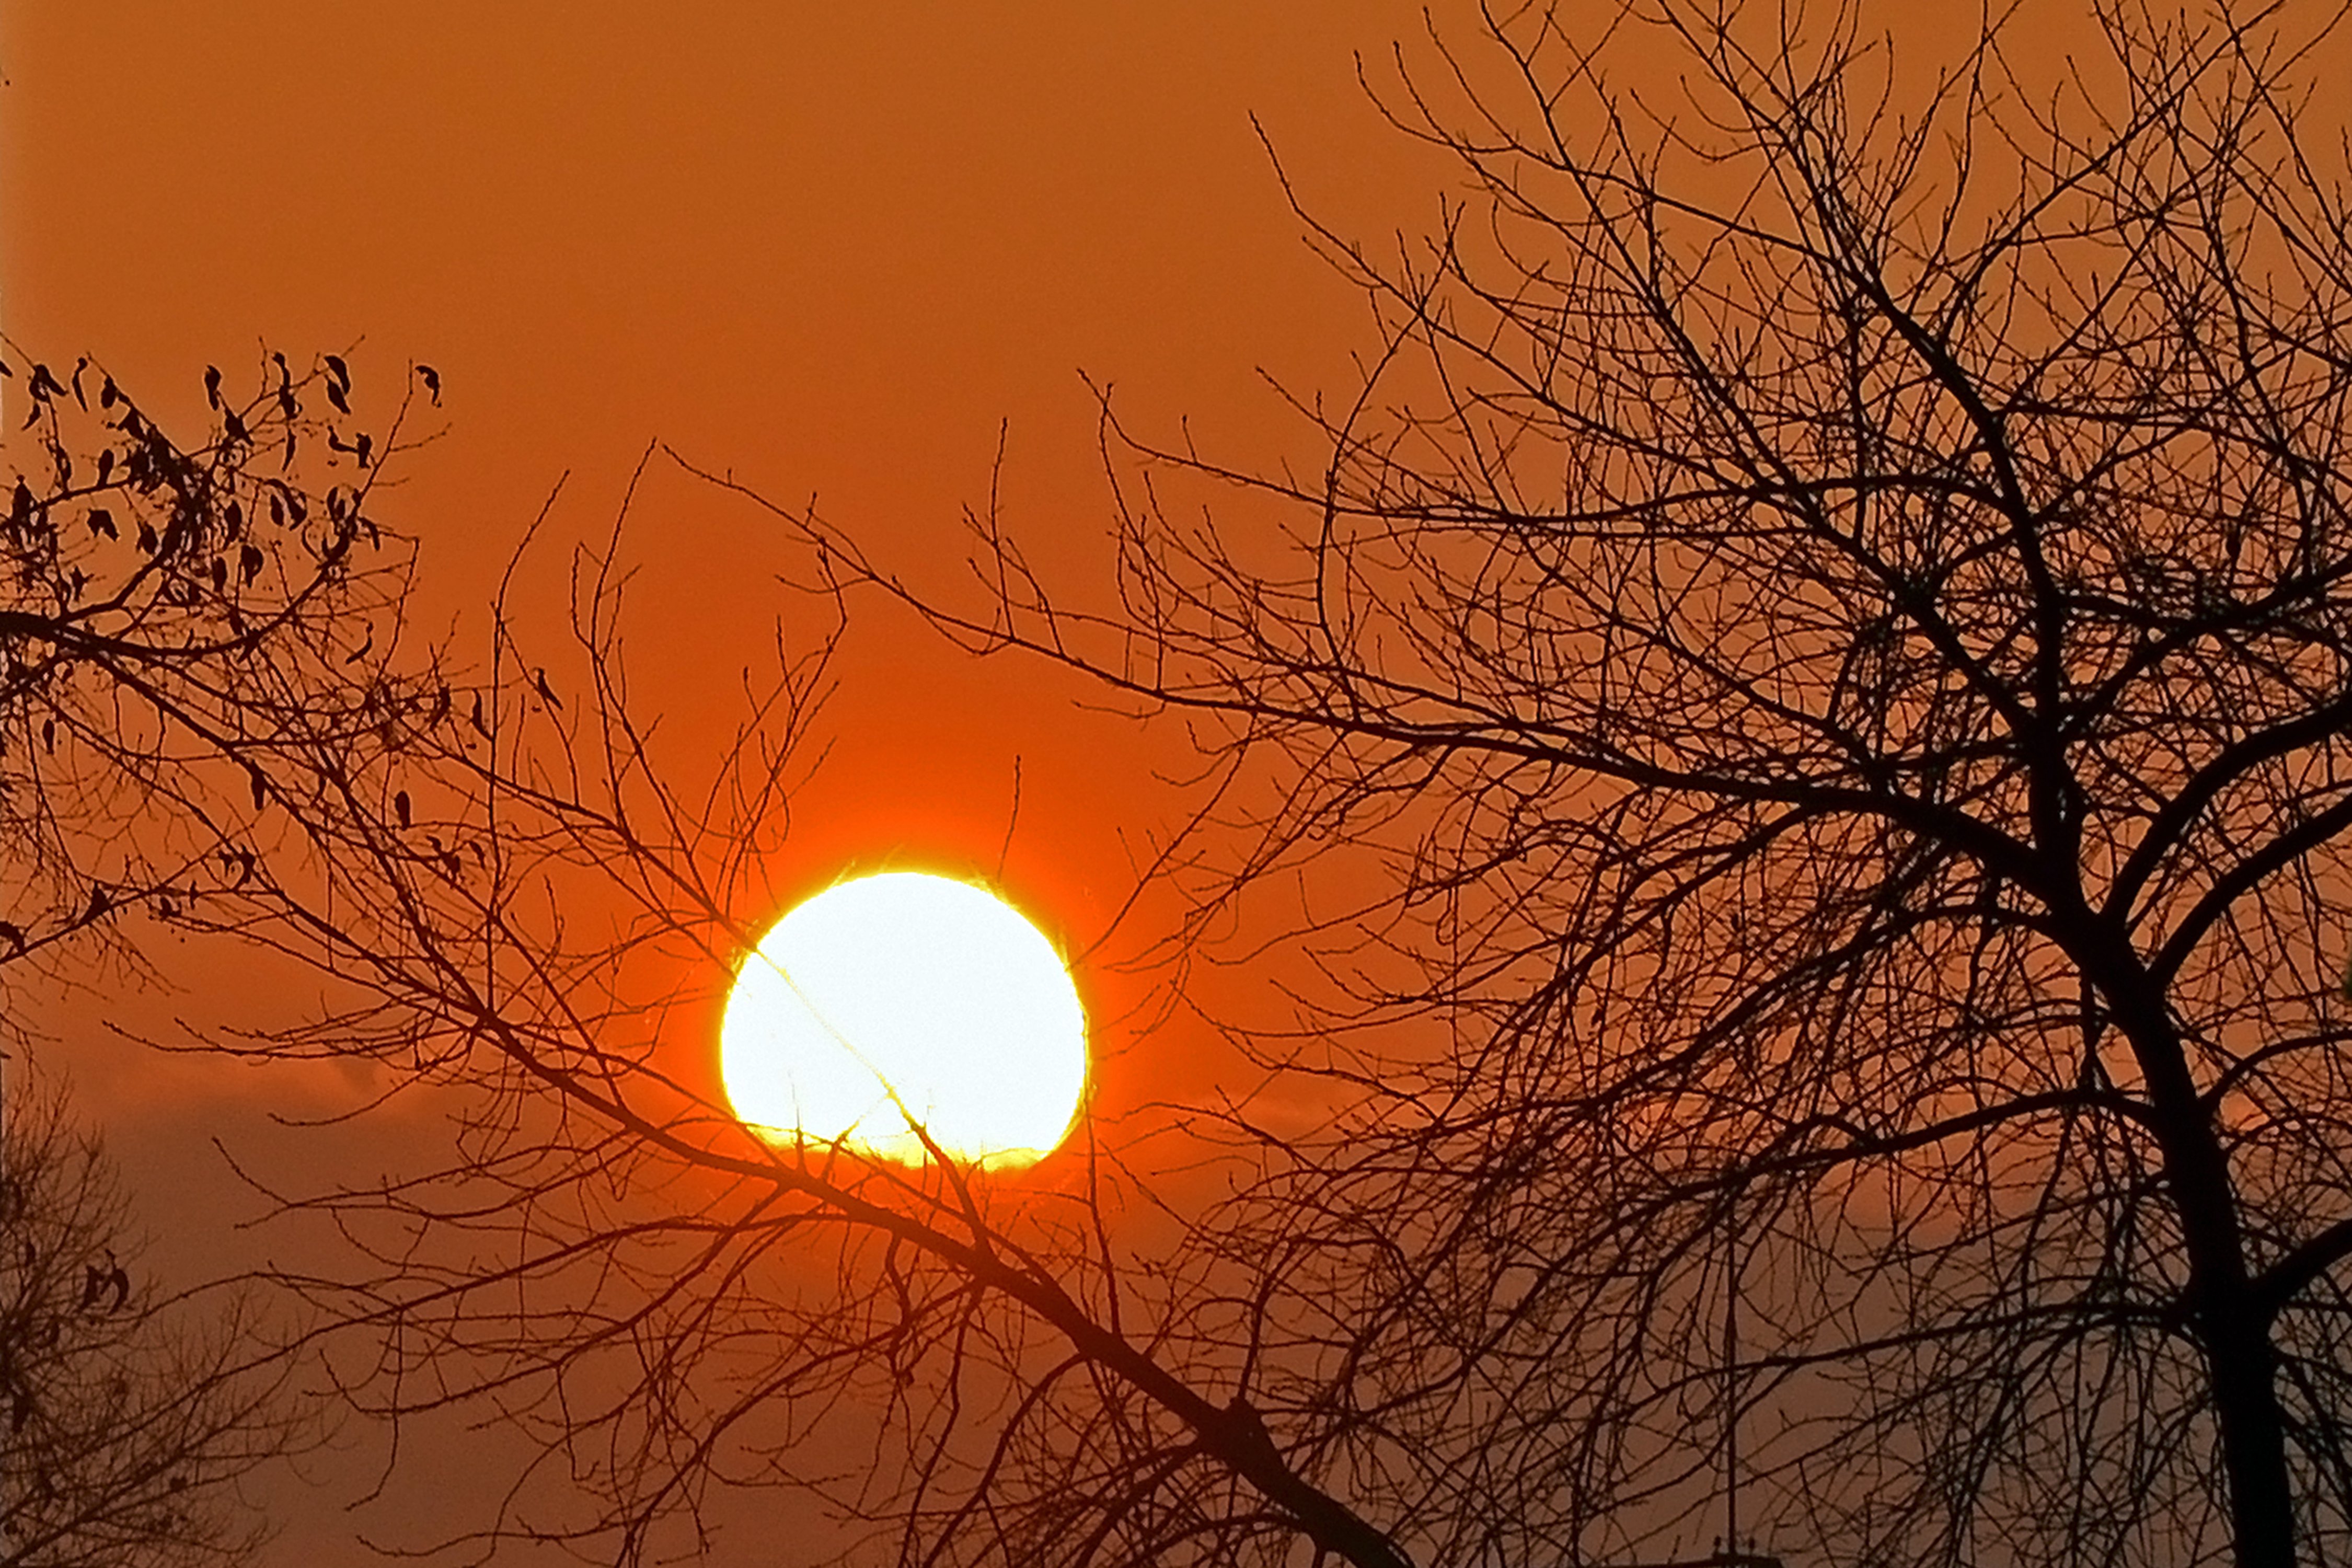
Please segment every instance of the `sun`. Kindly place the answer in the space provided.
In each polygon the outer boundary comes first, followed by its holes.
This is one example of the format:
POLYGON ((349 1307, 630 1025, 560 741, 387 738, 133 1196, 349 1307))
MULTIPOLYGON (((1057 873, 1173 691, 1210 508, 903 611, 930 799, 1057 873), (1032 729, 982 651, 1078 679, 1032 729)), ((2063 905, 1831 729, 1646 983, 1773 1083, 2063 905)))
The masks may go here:
POLYGON ((741 963, 719 1031, 722 1081, 736 1116, 770 1141, 843 1146, 909 1165, 929 1162, 924 1136, 955 1161, 999 1168, 1033 1164, 1058 1144, 1072 1126, 1086 1089, 1088 1065, 1085 1014, 1062 954, 1022 913, 984 888, 935 874, 896 872, 842 881, 792 909, 741 963))

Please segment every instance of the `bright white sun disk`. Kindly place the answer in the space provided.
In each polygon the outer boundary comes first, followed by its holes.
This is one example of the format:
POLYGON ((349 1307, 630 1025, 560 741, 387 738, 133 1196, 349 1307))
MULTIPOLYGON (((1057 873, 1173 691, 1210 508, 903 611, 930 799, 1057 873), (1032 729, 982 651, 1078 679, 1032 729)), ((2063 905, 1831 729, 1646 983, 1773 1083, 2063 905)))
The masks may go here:
POLYGON ((913 1122, 952 1159, 998 1167, 1033 1164, 1066 1136, 1085 1092, 1087 1066, 1085 1015, 1065 963, 1052 942, 1015 910, 979 886, 926 873, 885 873, 837 884, 793 909, 742 962, 721 1023, 721 1075, 735 1114, 772 1141, 844 1145, 877 1157, 919 1164, 929 1157, 913 1122))

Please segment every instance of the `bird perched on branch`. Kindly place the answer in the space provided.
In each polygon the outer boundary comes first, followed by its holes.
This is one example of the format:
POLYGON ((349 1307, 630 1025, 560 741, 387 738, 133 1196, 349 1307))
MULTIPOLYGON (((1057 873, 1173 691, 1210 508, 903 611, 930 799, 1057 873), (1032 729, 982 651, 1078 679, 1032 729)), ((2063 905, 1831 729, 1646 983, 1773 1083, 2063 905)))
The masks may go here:
POLYGON ((85 1282, 79 1309, 86 1313, 96 1310, 117 1313, 126 1308, 131 1287, 128 1274, 110 1251, 106 1255, 108 1267, 102 1270, 95 1265, 85 1264, 85 1282), (100 1307, 110 1293, 113 1300, 100 1307))

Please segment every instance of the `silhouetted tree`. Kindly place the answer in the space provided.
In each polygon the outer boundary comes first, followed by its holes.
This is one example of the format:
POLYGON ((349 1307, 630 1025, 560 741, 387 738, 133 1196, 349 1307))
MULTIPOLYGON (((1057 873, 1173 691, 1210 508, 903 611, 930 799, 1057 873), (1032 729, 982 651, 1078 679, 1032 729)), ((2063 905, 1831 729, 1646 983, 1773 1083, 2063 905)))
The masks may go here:
MULTIPOLYGON (((1340 1113, 1328 1130, 1254 1119, 1266 1175, 1210 1226, 1234 1267, 1276 1258, 1264 1318, 1291 1333, 1278 1427, 1431 1562, 1590 1560, 1682 1538, 1734 1435, 1747 1539, 1849 1562, 2323 1562, 2352 1530, 2352 1097, 2346 1092, 2352 692, 2352 272, 2340 123, 2302 126, 2336 11, 2095 5, 2098 49, 2050 69, 2016 23, 1933 79, 1904 75, 1853 6, 1822 15, 1663 4, 1591 16, 1549 5, 1511 9, 1393 103, 1398 125, 1453 156, 1470 187, 1427 244, 1389 260, 1316 228, 1383 324, 1365 384, 1341 402, 1304 402, 1329 453, 1314 481, 1222 471, 1186 448, 1129 443, 1122 615, 1059 612, 1006 543, 984 574, 1013 587, 989 616, 934 615, 982 647, 1020 643, 1155 703, 1223 721, 1223 753, 1272 786, 1223 896, 1303 873, 1349 910, 1298 935, 1332 985, 1298 1039, 1263 1042, 1266 1064, 1340 1113), (1278 540, 1163 499, 1190 478, 1297 509, 1278 540), (1664 99, 1612 87, 1612 67, 1677 86, 1664 99)), ((837 539, 841 579, 896 584, 837 539)))
POLYGON ((139 1268, 142 1249, 110 1162, 92 1135, 73 1126, 60 1091, 34 1082, 19 1063, 7 1080, 4 1139, 0 1139, 0 1563, 35 1568, 192 1567, 247 1561, 264 1529, 239 1482, 287 1453, 301 1435, 286 1397, 284 1363, 272 1363, 249 1293, 166 1294, 139 1268))
POLYGON ((1382 325, 1363 385, 1338 403, 1300 400, 1328 450, 1313 480, 1232 471, 1112 432, 1121 483, 1122 601, 1095 613, 1055 604, 992 515, 980 520, 993 603, 968 612, 921 595, 815 514, 770 509, 812 540, 833 588, 896 592, 982 649, 1028 648, 1192 721, 1230 779, 1167 863, 1196 879, 1201 926, 1301 878, 1317 897, 1292 945, 1328 983, 1291 1030, 1246 1037, 1280 1093, 1195 1115, 1185 1149, 1221 1140, 1232 1195, 1165 1208, 1099 1143, 1018 1189, 943 1161, 913 1172, 762 1142, 732 1123, 669 1010, 743 952, 823 666, 788 658, 712 792, 675 783, 625 700, 611 552, 582 560, 579 680, 501 682, 480 731, 353 759, 323 740, 302 755, 341 901, 262 872, 209 916, 337 970, 343 1009, 252 1044, 259 1054, 355 1054, 475 1096, 446 1169, 316 1198, 375 1250, 373 1273, 303 1282, 349 1318, 386 1327, 375 1387, 395 1411, 483 1394, 546 1439, 555 1479, 602 1500, 573 1523, 491 1526, 655 1553, 658 1521, 730 1481, 799 1485, 878 1522, 901 1562, 1549 1563, 1671 1552, 1727 1467, 1743 1509, 1722 1545, 1830 1562, 2314 1563, 2342 1554, 2352 1529, 2344 836, 2352 824, 2351 526, 2352 266, 2334 137, 2302 131, 2312 16, 2096 7, 2098 50, 2055 72, 2000 24, 1933 80, 1902 75, 1850 10, 1814 19, 1662 3, 1607 12, 1512 9, 1394 91, 1398 125, 1454 156, 1471 193, 1392 262, 1317 228, 1382 325), (1268 532, 1179 504, 1197 480, 1236 486, 1268 532), (1670 114, 1602 75, 1616 60, 1683 95, 1670 114))
POLYGON ((287 1374, 244 1299, 157 1298, 142 1279, 121 1200, 94 1141, 69 1129, 57 1096, 24 1092, 38 1013, 77 991, 109 995, 151 973, 148 920, 180 925, 268 857, 319 879, 278 765, 291 741, 359 755, 398 745, 405 728, 454 721, 430 652, 391 670, 410 582, 410 551, 365 510, 403 420, 396 415, 380 442, 353 418, 350 367, 337 355, 299 376, 281 356, 265 356, 256 394, 239 401, 206 369, 206 438, 184 445, 100 367, 82 360, 63 376, 9 345, 5 367, 21 420, 5 439, 0 520, 0 1046, 14 1047, 0 1151, 0 1563, 196 1563, 242 1560, 259 1535, 236 1483, 289 1447, 296 1431, 278 1398, 287 1374), (335 473, 322 491, 305 479, 321 457, 335 473))
POLYGON ((1090 1149, 1013 1186, 944 1159, 913 1169, 759 1137, 728 1111, 703 1021, 778 900, 765 876, 827 685, 834 626, 780 657, 706 788, 689 788, 628 700, 615 538, 573 559, 575 657, 543 667, 502 616, 493 623, 507 675, 460 730, 362 758, 326 741, 287 767, 314 777, 302 831, 334 871, 334 901, 307 872, 281 878, 272 858, 189 917, 191 928, 266 944, 331 978, 315 1016, 234 1042, 257 1059, 368 1060, 392 1096, 425 1095, 453 1138, 383 1181, 281 1194, 288 1210, 327 1215, 361 1256, 284 1268, 277 1278, 313 1307, 339 1382, 358 1407, 398 1424, 446 1410, 488 1410, 529 1436, 534 1456, 498 1516, 438 1543, 472 1552, 552 1541, 628 1563, 702 1553, 709 1492, 739 1484, 797 1489, 888 1539, 900 1557, 954 1561, 1202 1550, 1280 1552, 1300 1533, 1352 1563, 1388 1568, 1411 1560, 1282 1448, 1226 1373, 1244 1356, 1223 1269, 1113 1240, 1129 1181, 1109 1151, 1090 1149), (996 1484, 1055 1464, 1079 1467, 1017 1504, 996 1484))
POLYGON ((245 876, 264 838, 288 830, 272 762, 289 732, 356 748, 396 744, 399 727, 450 714, 428 656, 391 673, 410 578, 410 552, 365 510, 409 408, 405 396, 381 442, 351 416, 351 370, 339 355, 298 377, 281 354, 265 356, 255 394, 238 402, 215 367, 204 375, 210 425, 203 442, 183 446, 101 368, 81 360, 63 377, 9 345, 8 384, 20 390, 24 417, 9 438, 0 563, 0 983, 37 971, 50 987, 70 987, 142 962, 121 922, 129 915, 176 921, 191 902, 245 876), (308 478, 320 458, 340 470, 321 492, 308 478), (332 413, 305 405, 323 395, 332 413))

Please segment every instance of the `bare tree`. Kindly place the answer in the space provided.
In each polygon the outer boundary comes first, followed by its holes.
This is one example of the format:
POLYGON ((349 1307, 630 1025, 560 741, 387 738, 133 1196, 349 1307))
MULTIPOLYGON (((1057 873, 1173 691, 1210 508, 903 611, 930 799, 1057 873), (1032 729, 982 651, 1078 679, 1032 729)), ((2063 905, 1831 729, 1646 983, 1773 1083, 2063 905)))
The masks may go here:
POLYGON ((1227 779, 1170 860, 1213 917, 1293 880, 1347 902, 1295 932, 1326 984, 1293 1028, 1247 1037, 1285 1093, 1194 1117, 1228 1154, 1232 1196, 1153 1207, 1150 1152, 1093 1145, 1021 1191, 943 1160, 912 1172, 760 1141, 727 1119, 707 1069, 662 1020, 745 951, 793 752, 823 693, 821 648, 790 657, 708 795, 675 783, 627 704, 612 552, 582 557, 577 670, 499 685, 482 735, 352 760, 324 742, 299 754, 344 902, 263 873, 210 916, 337 970, 348 1009, 251 1042, 257 1054, 354 1053, 478 1096, 446 1169, 316 1198, 374 1248, 373 1270, 300 1283, 385 1338, 370 1384, 393 1410, 485 1394, 546 1437, 557 1480, 599 1500, 572 1524, 492 1524, 656 1555, 659 1521, 730 1481, 797 1485, 880 1527, 901 1562, 1179 1563, 1538 1563, 1671 1555, 1727 1473, 1739 1500, 1719 1545, 1829 1562, 2318 1563, 2352 1537, 2345 917, 2352 270, 2337 143, 2306 126, 2313 45, 2333 16, 2096 7, 2101 52, 2051 72, 1999 23, 1922 89, 1849 12, 1765 15, 1664 1, 1587 17, 1542 5, 1498 12, 1390 98, 1399 127, 1454 155, 1472 192, 1392 262, 1317 228, 1382 326, 1362 387, 1339 404, 1300 399, 1328 452, 1312 480, 1231 471, 1119 432, 1124 598, 1093 614, 1055 602, 992 514, 979 520, 993 601, 968 613, 909 590, 853 537, 793 511, 835 589, 895 592, 981 649, 1034 651, 1198 721, 1227 779), (1271 539, 1181 505, 1200 480, 1297 510, 1271 539), (1618 54, 1675 80, 1684 98, 1654 112, 1603 72, 1618 54))
POLYGON ((0 1563, 29 1568, 132 1565, 179 1568, 246 1561, 264 1526, 238 1483, 298 1443, 302 1428, 286 1397, 286 1363, 273 1361, 249 1292, 169 1293, 140 1268, 142 1249, 111 1165, 94 1136, 72 1124, 62 1092, 35 1082, 20 1068, 6 1083, 5 1145, 0 1145, 0 1563))
MULTIPOLYGON (((1750 1531, 1850 1561, 2326 1561, 2352 1529, 2346 957, 2352 303, 2340 127, 2306 128, 2314 56, 2336 15, 2097 5, 2103 54, 2048 71, 2000 26, 1921 91, 1850 7, 1822 16, 1664 4, 1589 19, 1551 5, 1512 9, 1392 101, 1399 126, 1454 155, 1472 186, 1428 245, 1389 262, 1318 228, 1385 330, 1359 395, 1308 407, 1330 455, 1316 483, 1234 473, 1150 444, 1125 516, 1125 615, 1061 614, 1003 546, 1008 603, 956 628, 1075 662, 1141 698, 1226 719, 1229 755, 1267 767, 1279 805, 1247 820, 1230 893, 1355 846, 1376 861, 1380 890, 1300 936, 1333 980, 1313 1047, 1268 1043, 1271 1066, 1328 1082, 1345 1117, 1328 1137, 1267 1125, 1268 1178, 1218 1223, 1230 1256, 1294 1259, 1274 1320, 1329 1325, 1299 1340, 1298 1418, 1382 1479, 1444 1561, 1528 1562, 1643 1546, 1727 1458, 1750 1531), (1288 552, 1161 504, 1177 475, 1223 480, 1300 509, 1288 552), (1636 47, 1671 52, 1685 96, 1654 111, 1603 73, 1636 47)), ((848 580, 889 581, 845 545, 848 580)))
POLYGON ((707 1040, 676 1028, 726 984, 777 897, 762 877, 824 697, 834 626, 780 655, 735 745, 695 790, 631 709, 623 648, 615 540, 574 558, 576 646, 569 658, 533 652, 502 617, 494 624, 509 680, 488 690, 478 728, 412 735, 401 750, 358 754, 328 740, 284 757, 290 777, 308 770, 302 830, 335 874, 334 903, 307 872, 281 877, 272 858, 190 917, 191 927, 267 944, 332 978, 326 1012, 241 1038, 253 1057, 373 1061, 394 1093, 429 1095, 456 1134, 422 1166, 376 1183, 285 1195, 288 1207, 328 1215, 360 1254, 278 1276, 317 1310, 322 1344, 354 1404, 397 1424, 447 1410, 491 1411, 529 1436, 535 1458, 498 1516, 436 1543, 487 1556, 513 1541, 556 1542, 625 1563, 703 1554, 712 1490, 770 1486, 801 1493, 912 1560, 1280 1556, 1300 1536, 1365 1568, 1402 1568, 1404 1552, 1279 1447, 1233 1374, 1247 1356, 1216 1259, 1138 1252, 1110 1234, 1130 1181, 1099 1147, 1016 1184, 941 1157, 915 1169, 758 1136, 728 1111, 707 1040), (1012 1483, 1066 1465, 1045 1490, 1012 1483))

